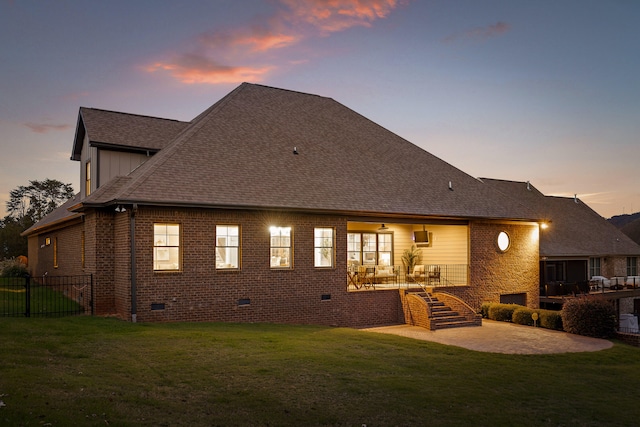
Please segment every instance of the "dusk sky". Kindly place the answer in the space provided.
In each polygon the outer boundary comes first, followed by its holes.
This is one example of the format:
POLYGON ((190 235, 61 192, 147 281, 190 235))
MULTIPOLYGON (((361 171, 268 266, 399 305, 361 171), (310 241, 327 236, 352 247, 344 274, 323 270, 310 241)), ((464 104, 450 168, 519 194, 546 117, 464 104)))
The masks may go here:
POLYGON ((32 180, 57 179, 79 189, 79 163, 69 160, 80 106, 189 121, 244 81, 330 97, 473 176, 530 182, 546 195, 577 196, 604 217, 640 211, 640 0, 503 0, 431 0, 195 0, 59 1, 0 0, 0 217, 4 217, 9 191, 32 180))

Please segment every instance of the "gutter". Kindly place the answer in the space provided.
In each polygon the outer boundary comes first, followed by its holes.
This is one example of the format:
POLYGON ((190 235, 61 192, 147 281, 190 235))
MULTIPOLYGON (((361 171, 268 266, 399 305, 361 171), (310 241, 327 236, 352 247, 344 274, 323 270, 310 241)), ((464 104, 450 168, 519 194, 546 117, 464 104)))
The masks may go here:
POLYGON ((131 290, 131 321, 136 324, 137 320, 137 292, 136 269, 136 254, 135 247, 136 249, 135 238, 135 215, 138 208, 137 204, 133 204, 130 215, 130 264, 131 272, 130 270, 131 290))

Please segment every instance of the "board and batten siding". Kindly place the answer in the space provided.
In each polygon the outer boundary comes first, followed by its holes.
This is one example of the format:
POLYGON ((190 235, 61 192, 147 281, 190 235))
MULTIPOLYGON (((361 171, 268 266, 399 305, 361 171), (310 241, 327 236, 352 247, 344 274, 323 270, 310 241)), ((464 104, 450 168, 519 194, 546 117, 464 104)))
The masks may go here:
MULTIPOLYGON (((467 225, 425 225, 426 230, 430 233, 431 245, 422 248, 421 264, 464 265, 469 264, 469 230, 467 225)), ((402 253, 413 244, 413 231, 421 231, 423 225, 386 223, 387 232, 393 234, 393 264, 402 266, 402 253)), ((382 224, 376 223, 350 222, 348 226, 348 232, 370 232, 381 233, 378 229, 382 224)))
POLYGON ((149 159, 150 157, 143 153, 131 153, 119 151, 100 150, 99 184, 103 185, 117 176, 125 176, 149 159))

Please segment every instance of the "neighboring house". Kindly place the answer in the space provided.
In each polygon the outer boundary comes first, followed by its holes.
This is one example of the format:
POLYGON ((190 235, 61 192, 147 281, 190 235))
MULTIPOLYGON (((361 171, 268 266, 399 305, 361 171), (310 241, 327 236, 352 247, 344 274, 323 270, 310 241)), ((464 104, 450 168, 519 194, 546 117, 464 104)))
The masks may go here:
POLYGON ((30 267, 34 275, 93 274, 95 313, 136 321, 219 321, 305 323, 348 326, 372 325, 408 321, 404 290, 415 287, 416 274, 402 265, 402 254, 424 230, 429 242, 421 242, 421 271, 438 274, 425 283, 478 309, 483 301, 513 301, 537 308, 539 300, 538 241, 540 218, 536 212, 385 129, 330 98, 244 83, 188 123, 81 107, 71 159, 79 162, 83 188, 73 199, 25 232, 29 239, 30 267), (381 274, 359 290, 353 285, 354 267, 381 274))
MULTIPOLYGON (((571 198, 546 196, 529 183, 482 178, 482 181, 514 199, 517 204, 524 204, 533 210, 546 224, 541 228, 540 243, 540 279, 541 295, 553 296, 578 291, 587 292, 600 285, 599 290, 606 290, 601 286, 605 283, 610 290, 617 277, 621 288, 628 278, 638 276, 640 269, 640 246, 576 197, 571 198), (588 282, 595 277, 607 278, 591 284, 588 282)), ((608 299, 627 299, 620 302, 622 312, 640 311, 640 290, 631 290, 623 292, 607 294, 608 299)))

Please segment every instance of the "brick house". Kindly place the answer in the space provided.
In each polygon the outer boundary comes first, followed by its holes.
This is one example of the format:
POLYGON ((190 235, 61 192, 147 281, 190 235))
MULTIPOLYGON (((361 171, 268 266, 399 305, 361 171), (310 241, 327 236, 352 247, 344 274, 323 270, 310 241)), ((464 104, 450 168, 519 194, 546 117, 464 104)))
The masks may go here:
POLYGON ((528 205, 545 224, 540 233, 540 278, 541 302, 551 307, 561 305, 564 295, 576 293, 596 293, 615 302, 620 314, 640 312, 640 256, 640 246, 576 197, 571 198, 551 196, 546 196, 529 183, 481 178, 482 181, 514 199, 515 203, 528 205))
POLYGON ((81 192, 24 233, 28 236, 32 275, 93 274, 95 313, 136 321, 203 321, 266 322, 358 326, 407 322, 406 292, 418 284, 477 310, 483 301, 516 300, 530 307, 538 307, 539 218, 533 210, 394 134, 330 98, 244 83, 191 121, 186 122, 80 107, 71 159, 80 163, 81 192), (403 252, 417 242, 422 255, 413 270, 402 263, 403 252), (354 286, 369 270, 375 276, 368 286, 354 286), (416 279, 416 273, 437 272, 435 280, 416 279))

